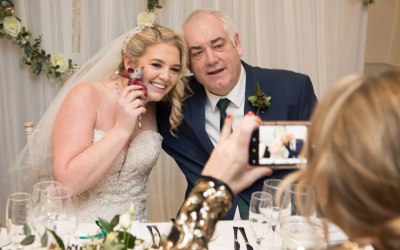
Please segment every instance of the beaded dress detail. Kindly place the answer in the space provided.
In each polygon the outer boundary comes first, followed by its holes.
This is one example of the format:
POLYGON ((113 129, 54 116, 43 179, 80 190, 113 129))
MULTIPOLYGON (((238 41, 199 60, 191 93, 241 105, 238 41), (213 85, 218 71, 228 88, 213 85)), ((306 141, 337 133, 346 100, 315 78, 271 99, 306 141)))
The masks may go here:
MULTIPOLYGON (((154 131, 148 130, 144 130, 134 138, 127 150, 120 153, 108 173, 95 185, 78 196, 77 216, 79 222, 93 222, 99 217, 110 221, 114 215, 128 212, 132 202, 135 210, 135 216, 134 220, 147 221, 146 203, 147 195, 146 187, 148 178, 152 169, 156 163, 160 155, 162 138, 160 134, 154 131)), ((98 142, 106 134, 99 130, 94 130, 93 143, 98 142)))

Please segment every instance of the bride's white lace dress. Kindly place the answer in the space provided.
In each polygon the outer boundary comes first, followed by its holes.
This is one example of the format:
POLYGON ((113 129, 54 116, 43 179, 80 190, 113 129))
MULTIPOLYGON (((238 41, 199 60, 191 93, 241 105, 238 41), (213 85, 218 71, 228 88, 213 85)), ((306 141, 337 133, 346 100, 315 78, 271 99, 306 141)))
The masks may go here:
MULTIPOLYGON (((99 217, 109 220, 111 220, 114 215, 128 212, 132 202, 135 210, 135 220, 147 221, 146 204, 147 193, 146 189, 148 177, 160 154, 162 137, 159 133, 149 130, 145 130, 136 136, 127 150, 120 153, 109 172, 94 186, 78 196, 77 216, 79 222, 93 222, 99 217)), ((93 143, 98 142, 106 133, 95 129, 93 137, 93 143)))

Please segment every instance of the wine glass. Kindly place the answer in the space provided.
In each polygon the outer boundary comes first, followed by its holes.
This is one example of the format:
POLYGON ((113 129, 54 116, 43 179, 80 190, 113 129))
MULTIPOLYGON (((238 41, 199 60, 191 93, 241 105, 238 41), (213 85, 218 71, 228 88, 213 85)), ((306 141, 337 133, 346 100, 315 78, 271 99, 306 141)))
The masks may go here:
POLYGON ((51 180, 52 181, 44 181, 38 182, 33 185, 32 194, 32 203, 34 207, 41 199, 43 199, 43 195, 46 194, 46 191, 51 188, 60 187, 62 187, 62 184, 59 182, 51 180))
POLYGON ((9 195, 7 199, 6 210, 6 225, 8 237, 11 243, 18 249, 22 249, 21 242, 26 236, 24 231, 24 227, 29 226, 29 211, 31 207, 31 195, 28 193, 18 192, 20 193, 13 193, 9 195))
POLYGON ((268 179, 264 181, 263 190, 265 192, 269 193, 273 197, 272 216, 271 214, 272 220, 271 218, 272 239, 272 248, 276 247, 275 246, 275 241, 276 229, 279 223, 279 215, 281 206, 283 206, 287 203, 288 195, 288 189, 287 189, 283 191, 281 196, 280 197, 276 197, 279 190, 280 190, 279 185, 283 182, 279 179, 268 179))
POLYGON ((75 231, 77 227, 77 219, 74 204, 74 198, 72 190, 66 187, 52 187, 42 191, 40 200, 34 208, 32 214, 32 222, 37 231, 44 233, 48 230, 54 231, 64 242, 67 246, 70 239, 70 237, 75 231))
POLYGON ((249 210, 249 222, 256 240, 257 245, 257 249, 259 249, 262 241, 267 235, 269 231, 272 213, 272 195, 266 192, 258 191, 253 193, 252 193, 249 210))
POLYGON ((293 184, 290 186, 289 195, 287 201, 281 208, 279 216, 279 221, 283 246, 283 249, 291 250, 292 249, 323 249, 324 243, 323 227, 316 217, 316 193, 314 187, 307 185, 301 185, 293 184))
POLYGON ((309 185, 303 185, 291 184, 288 193, 288 198, 282 203, 280 213, 279 215, 281 219, 288 216, 292 216, 299 215, 314 218, 316 217, 316 192, 314 187, 309 185))

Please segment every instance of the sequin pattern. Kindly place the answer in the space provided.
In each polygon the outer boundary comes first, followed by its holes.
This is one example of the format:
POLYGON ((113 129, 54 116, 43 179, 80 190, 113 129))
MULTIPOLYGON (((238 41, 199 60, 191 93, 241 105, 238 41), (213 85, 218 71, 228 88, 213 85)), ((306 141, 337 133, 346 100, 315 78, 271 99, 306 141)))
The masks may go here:
MULTIPOLYGON (((96 185, 79 195, 77 212, 79 222, 93 222, 99 217, 109 220, 115 215, 124 213, 128 211, 132 202, 134 204, 135 212, 135 220, 147 221, 146 205, 147 193, 146 189, 148 177, 160 154, 162 137, 159 133, 149 130, 145 130, 135 137, 131 143, 127 151, 122 151, 115 161, 112 167, 109 171, 96 185)), ((98 142, 106 134, 99 130, 94 130, 93 143, 98 142)))

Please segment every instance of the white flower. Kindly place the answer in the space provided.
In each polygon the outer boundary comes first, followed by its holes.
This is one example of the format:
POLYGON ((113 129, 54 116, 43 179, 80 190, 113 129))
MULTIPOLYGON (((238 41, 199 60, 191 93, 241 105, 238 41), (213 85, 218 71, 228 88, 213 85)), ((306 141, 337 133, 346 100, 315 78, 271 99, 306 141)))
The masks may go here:
POLYGON ((129 213, 125 213, 121 215, 119 219, 119 223, 122 228, 125 229, 125 230, 130 228, 131 224, 131 218, 129 213))
POLYGON ((68 70, 69 66, 69 62, 64 55, 60 54, 53 54, 50 59, 51 65, 54 67, 59 66, 58 70, 57 68, 56 71, 62 73, 63 73, 68 70))
POLYGON ((16 37, 17 37, 21 30, 21 25, 20 21, 13 16, 6 16, 8 17, 4 17, 3 24, 4 31, 11 36, 15 38, 16 37))
POLYGON ((155 14, 152 12, 146 11, 144 11, 138 14, 137 22, 137 25, 146 24, 153 24, 155 22, 156 18, 155 14))

